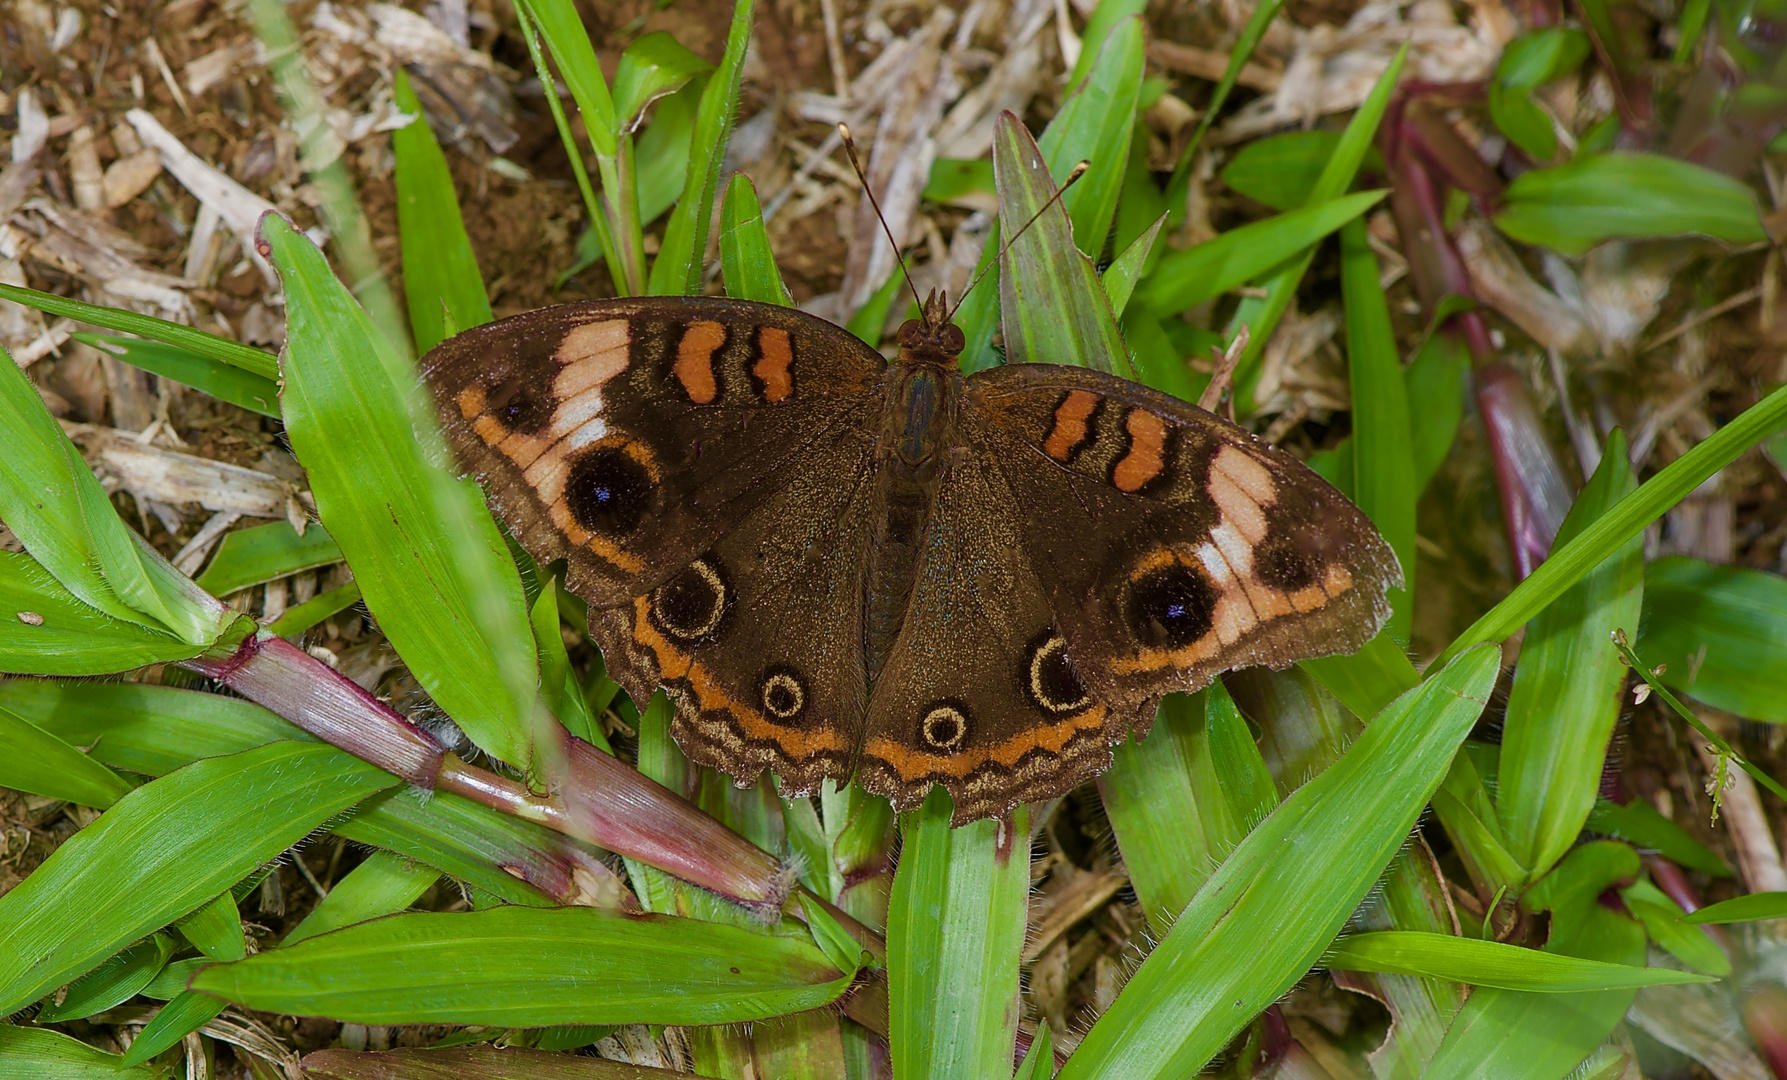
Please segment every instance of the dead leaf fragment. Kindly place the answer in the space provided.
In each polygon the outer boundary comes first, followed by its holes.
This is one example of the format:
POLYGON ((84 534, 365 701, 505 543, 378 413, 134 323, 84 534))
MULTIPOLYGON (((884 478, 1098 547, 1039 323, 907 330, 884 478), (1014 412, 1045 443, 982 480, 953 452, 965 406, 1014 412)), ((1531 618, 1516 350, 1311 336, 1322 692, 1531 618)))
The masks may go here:
POLYGON ((152 149, 143 149, 119 159, 105 169, 102 180, 104 205, 109 208, 121 207, 146 190, 162 170, 160 151, 152 149))
POLYGON ((43 626, 45 620, 41 614, 31 611, 23 610, 16 613, 17 617, 21 623, 32 626, 43 626))

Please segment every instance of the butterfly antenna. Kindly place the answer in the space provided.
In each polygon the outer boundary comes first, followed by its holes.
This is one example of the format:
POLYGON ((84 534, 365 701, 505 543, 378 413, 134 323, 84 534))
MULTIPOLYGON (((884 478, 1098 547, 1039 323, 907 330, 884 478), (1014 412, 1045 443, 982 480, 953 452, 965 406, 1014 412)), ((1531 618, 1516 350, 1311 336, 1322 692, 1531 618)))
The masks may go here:
POLYGON ((892 233, 859 160, 854 140, 846 123, 838 122, 837 128, 851 165, 858 176, 864 192, 870 201, 883 230, 889 241, 915 302, 922 312, 925 305, 916 288, 899 246, 892 233))
POLYGON ((978 274, 963 291, 955 305, 951 308, 948 321, 952 321, 955 314, 972 290, 1004 257, 1016 240, 1035 223, 1089 170, 1090 162, 1082 159, 1074 168, 1053 195, 1017 230, 1002 244, 998 257, 978 274))

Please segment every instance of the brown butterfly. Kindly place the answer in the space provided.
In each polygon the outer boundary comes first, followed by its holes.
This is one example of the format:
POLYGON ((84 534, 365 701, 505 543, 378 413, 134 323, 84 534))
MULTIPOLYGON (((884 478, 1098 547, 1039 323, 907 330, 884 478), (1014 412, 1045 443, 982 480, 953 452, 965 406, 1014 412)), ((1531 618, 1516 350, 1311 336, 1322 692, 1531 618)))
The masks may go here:
POLYGON ((1163 693, 1202 688, 1224 669, 1355 651, 1379 631, 1402 573, 1390 549, 1356 507, 1300 462, 1211 413, 1124 379, 1079 367, 1024 362, 962 376, 957 363, 964 339, 936 294, 899 332, 899 358, 891 363, 842 328, 789 308, 720 298, 629 298, 548 308, 478 327, 442 343, 422 361, 457 452, 518 540, 539 562, 568 559, 567 587, 590 603, 589 626, 615 678, 640 702, 662 684, 676 705, 672 733, 689 758, 749 783, 770 768, 793 795, 851 777, 905 810, 944 784, 959 823, 1060 794, 1109 766, 1113 743, 1146 734, 1163 693))

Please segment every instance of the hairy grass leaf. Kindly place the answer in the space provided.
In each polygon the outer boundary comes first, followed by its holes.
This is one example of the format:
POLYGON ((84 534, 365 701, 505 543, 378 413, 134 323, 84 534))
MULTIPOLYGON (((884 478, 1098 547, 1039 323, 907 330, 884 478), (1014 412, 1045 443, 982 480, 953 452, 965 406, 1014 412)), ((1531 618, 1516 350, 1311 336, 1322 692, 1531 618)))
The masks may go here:
POLYGON ((1584 154, 1563 165, 1524 173, 1507 188, 1503 208, 1495 217, 1496 226, 1515 240, 1550 248, 1564 255, 1577 256, 1608 239, 1658 237, 1695 234, 1742 245, 1766 240, 1752 190, 1741 181, 1691 163, 1657 155, 1623 152, 1600 154, 1584 154))
POLYGON ((114 619, 77 598, 27 553, 0 551, 0 672, 71 676, 114 674, 153 663, 191 658, 203 650, 203 645, 185 643, 172 635, 137 622, 114 619))
POLYGON ((130 311, 90 304, 18 286, 0 283, 0 297, 32 308, 110 330, 132 334, 236 367, 269 380, 277 381, 279 373, 276 357, 264 351, 183 325, 130 311))
POLYGON ((180 947, 175 938, 165 933, 156 933, 111 957, 98 967, 70 985, 61 1003, 49 1001, 42 1005, 34 1019, 36 1023, 45 1024, 89 1017, 124 1002, 147 986, 180 947))
POLYGON ((170 1074, 167 1066, 122 1067, 123 1057, 104 1052, 59 1031, 11 1024, 0 1024, 0 1076, 10 1080, 162 1080, 170 1074))
POLYGON ((111 805, 132 790, 132 785, 76 747, 0 707, 0 745, 7 749, 0 759, 0 787, 64 800, 81 805, 102 809, 111 805))
POLYGON ((1599 799, 1589 815, 1584 827, 1590 831, 1625 840, 1637 847, 1656 851, 1686 868, 1720 878, 1733 878, 1733 871, 1718 856, 1669 819, 1664 817, 1645 799, 1635 799, 1624 805, 1599 799))
POLYGON ((1457 747, 1487 703, 1497 669, 1498 651, 1488 647, 1473 652, 1404 695, 1383 712, 1335 764, 1293 793, 1242 842, 1204 886, 1085 1038, 1060 1075, 1065 1080, 1098 1077, 1181 1077, 1194 1072, 1219 1051, 1239 1029, 1307 972, 1390 861, 1438 784, 1457 747), (1323 854, 1286 860, 1286 851, 1323 854))
MULTIPOLYGON (((331 1048, 306 1054, 302 1061, 305 1077, 317 1080, 666 1080, 679 1074, 695 1080, 705 1078, 584 1056, 547 1052, 553 1049, 574 1049, 594 1040, 594 1036, 585 1041, 557 1048, 540 1042, 535 1049, 515 1046, 498 1047, 486 1045, 362 1052, 331 1048)), ((606 1027, 579 1029, 606 1033, 606 1027)))
POLYGON ((290 331, 284 360, 286 421, 293 448, 309 473, 319 512, 354 570, 369 607, 422 686, 480 747, 524 769, 533 761, 534 697, 538 674, 518 574, 476 485, 447 471, 448 451, 411 365, 390 349, 330 270, 315 246, 271 214, 262 223, 263 240, 285 283, 290 331))
POLYGON ((63 845, 33 873, 0 899, 0 933, 10 944, 0 955, 0 1012, 10 1012, 89 969, 130 942, 192 911, 303 837, 322 822, 396 779, 334 748, 314 743, 284 742, 226 757, 197 763, 135 790, 63 845))
POLYGON ((1100 276, 1100 281, 1115 315, 1121 316, 1148 261, 1161 228, 1165 224, 1166 218, 1163 214, 1145 231, 1127 246, 1100 276))
POLYGON ((342 552, 326 529, 313 524, 300 536, 288 522, 279 521, 226 533, 206 569, 197 580, 197 585, 216 595, 221 596, 272 580, 341 561, 342 552))
POLYGON ((441 877, 440 872, 388 851, 376 851, 330 888, 326 897, 295 927, 281 940, 281 947, 288 947, 306 939, 354 924, 405 910, 441 877))
POLYGON ((323 1015, 366 1024, 458 1023, 509 1026, 644 1023, 707 1024, 744 1022, 829 1005, 849 986, 853 972, 836 970, 811 942, 712 923, 658 915, 625 915, 582 906, 545 909, 507 906, 471 913, 411 913, 359 924, 233 963, 202 968, 192 980, 192 989, 256 1008, 301 1015, 323 1015))
POLYGON ((411 328, 419 352, 431 349, 448 335, 448 325, 460 331, 491 321, 492 314, 483 281, 466 232, 448 164, 402 67, 395 76, 395 102, 398 109, 416 118, 393 133, 396 198, 405 292, 411 328))
POLYGON ((1322 957, 1323 965, 1336 969, 1426 976, 1481 986, 1544 993, 1566 993, 1654 985, 1666 985, 1713 981, 1710 977, 1668 968, 1636 967, 1568 956, 1473 938, 1412 931, 1380 931, 1341 937, 1322 957))
POLYGON ((729 296, 792 307, 792 300, 777 268, 764 226, 761 208, 754 185, 748 176, 737 174, 730 181, 722 204, 720 246, 723 279, 729 296))
POLYGON ((1219 862, 1225 848, 1210 848, 1191 765, 1203 735, 1206 694, 1193 695, 1173 694, 1163 699, 1148 737, 1139 741, 1129 741, 1114 747, 1114 765, 1097 779, 1103 806, 1145 916, 1155 933, 1164 933, 1219 862))
POLYGON ((128 1067, 142 1064, 181 1042, 184 1038, 221 1014, 227 1004, 201 994, 185 991, 172 998, 140 1032, 125 1054, 123 1064, 128 1067))

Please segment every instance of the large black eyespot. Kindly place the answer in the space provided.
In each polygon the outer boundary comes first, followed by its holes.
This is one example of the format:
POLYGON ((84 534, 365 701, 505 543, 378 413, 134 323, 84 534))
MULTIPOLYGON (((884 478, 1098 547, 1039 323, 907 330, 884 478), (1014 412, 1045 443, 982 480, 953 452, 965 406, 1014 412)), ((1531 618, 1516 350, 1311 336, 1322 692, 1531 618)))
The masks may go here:
POLYGON ((1198 569, 1180 562, 1147 572, 1131 584, 1126 604, 1125 621, 1142 644, 1151 647, 1177 649, 1201 640, 1212 628, 1215 607, 1220 595, 1216 588, 1198 569))
POLYGON ((497 389, 489 399, 489 410, 509 431, 530 434, 543 430, 551 421, 555 406, 551 397, 529 390, 519 378, 508 381, 497 389))
POLYGON ((1029 697, 1042 710, 1056 714, 1077 713, 1091 704, 1091 698, 1081 681, 1067 652, 1067 644, 1064 638, 1050 630, 1033 640, 1026 651, 1022 678, 1029 697))
POLYGON ((1256 546, 1253 552, 1254 576, 1267 585, 1287 593, 1295 592, 1317 582, 1322 566, 1321 559, 1299 549, 1290 536, 1273 537, 1269 535, 1264 542, 1256 546))
POLYGON ((729 586, 717 562, 706 556, 698 559, 658 588, 651 594, 650 611, 652 622, 665 634, 686 642, 708 637, 718 629, 731 598, 729 586))
POLYGON ((805 681, 794 669, 785 665, 776 665, 767 670, 760 682, 759 697, 765 712, 775 719, 786 722, 798 719, 807 707, 809 696, 805 681))
POLYGON ((921 740, 933 750, 946 753, 955 751, 962 746, 968 733, 969 721, 967 708, 961 701, 945 700, 933 704, 924 713, 920 726, 921 740))
POLYGON ((592 532, 608 536, 619 536, 632 532, 647 509, 653 485, 648 469, 619 446, 604 446, 584 454, 572 463, 564 494, 570 514, 579 525, 592 532))

